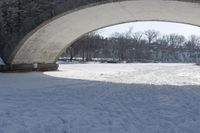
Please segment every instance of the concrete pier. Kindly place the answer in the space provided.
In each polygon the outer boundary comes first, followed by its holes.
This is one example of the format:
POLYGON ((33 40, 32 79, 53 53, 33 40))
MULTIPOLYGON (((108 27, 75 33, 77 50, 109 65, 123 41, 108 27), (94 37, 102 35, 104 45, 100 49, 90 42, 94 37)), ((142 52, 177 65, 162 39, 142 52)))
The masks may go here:
POLYGON ((0 65, 0 72, 23 72, 38 71, 54 71, 58 69, 58 64, 52 63, 47 64, 43 64, 39 63, 41 64, 20 64, 4 65, 0 65))

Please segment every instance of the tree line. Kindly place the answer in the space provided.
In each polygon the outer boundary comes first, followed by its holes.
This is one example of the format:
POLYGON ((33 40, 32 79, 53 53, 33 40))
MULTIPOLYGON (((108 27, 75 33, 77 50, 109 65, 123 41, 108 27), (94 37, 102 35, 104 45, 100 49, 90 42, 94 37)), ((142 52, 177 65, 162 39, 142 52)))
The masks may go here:
POLYGON ((80 59, 83 61, 92 61, 97 59, 109 61, 114 62, 126 61, 127 62, 161 62, 168 63, 181 62, 179 63, 200 62, 200 37, 195 35, 191 35, 190 37, 186 38, 182 35, 176 34, 170 34, 168 35, 159 33, 158 31, 153 30, 149 30, 142 32, 132 32, 132 28, 126 33, 116 33, 111 36, 106 38, 94 32, 86 35, 81 38, 68 48, 66 50, 62 56, 68 57, 71 61, 74 59, 80 59))

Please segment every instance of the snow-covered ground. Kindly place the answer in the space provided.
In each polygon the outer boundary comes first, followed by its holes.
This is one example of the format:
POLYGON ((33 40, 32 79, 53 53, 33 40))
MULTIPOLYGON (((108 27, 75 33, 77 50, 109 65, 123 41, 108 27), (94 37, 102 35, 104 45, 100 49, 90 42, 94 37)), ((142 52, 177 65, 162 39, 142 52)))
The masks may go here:
POLYGON ((137 63, 133 64, 85 64, 79 65, 81 64, 76 64, 60 65, 59 72, 49 72, 45 73, 45 74, 50 76, 62 78, 79 79, 88 80, 109 82, 122 83, 150 84, 161 85, 200 85, 200 68, 199 66, 195 66, 195 64, 163 64, 165 63, 158 64, 152 63, 146 64, 137 63))
POLYGON ((200 132, 200 67, 192 64, 70 64, 60 66, 59 71, 42 73, 38 72, 32 73, 0 73, 0 133, 196 133, 200 132))

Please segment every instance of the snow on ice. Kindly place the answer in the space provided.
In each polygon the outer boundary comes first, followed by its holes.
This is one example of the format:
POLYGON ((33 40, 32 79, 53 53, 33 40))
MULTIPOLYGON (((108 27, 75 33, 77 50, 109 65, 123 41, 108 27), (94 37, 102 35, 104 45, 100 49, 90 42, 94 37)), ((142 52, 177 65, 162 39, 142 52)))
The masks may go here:
POLYGON ((60 65, 59 71, 42 73, 38 72, 32 73, 0 73, 0 133, 196 133, 200 132, 200 67, 192 64, 80 64, 60 65))

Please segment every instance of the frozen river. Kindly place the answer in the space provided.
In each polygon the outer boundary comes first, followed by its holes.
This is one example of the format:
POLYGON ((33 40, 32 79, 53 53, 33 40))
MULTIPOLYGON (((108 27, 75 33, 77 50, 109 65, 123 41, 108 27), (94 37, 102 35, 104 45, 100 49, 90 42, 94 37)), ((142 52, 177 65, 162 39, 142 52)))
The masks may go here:
POLYGON ((52 72, 14 73, 0 73, 0 133, 195 133, 200 132, 200 67, 193 64, 69 64, 67 65, 60 65, 59 71, 52 72))

